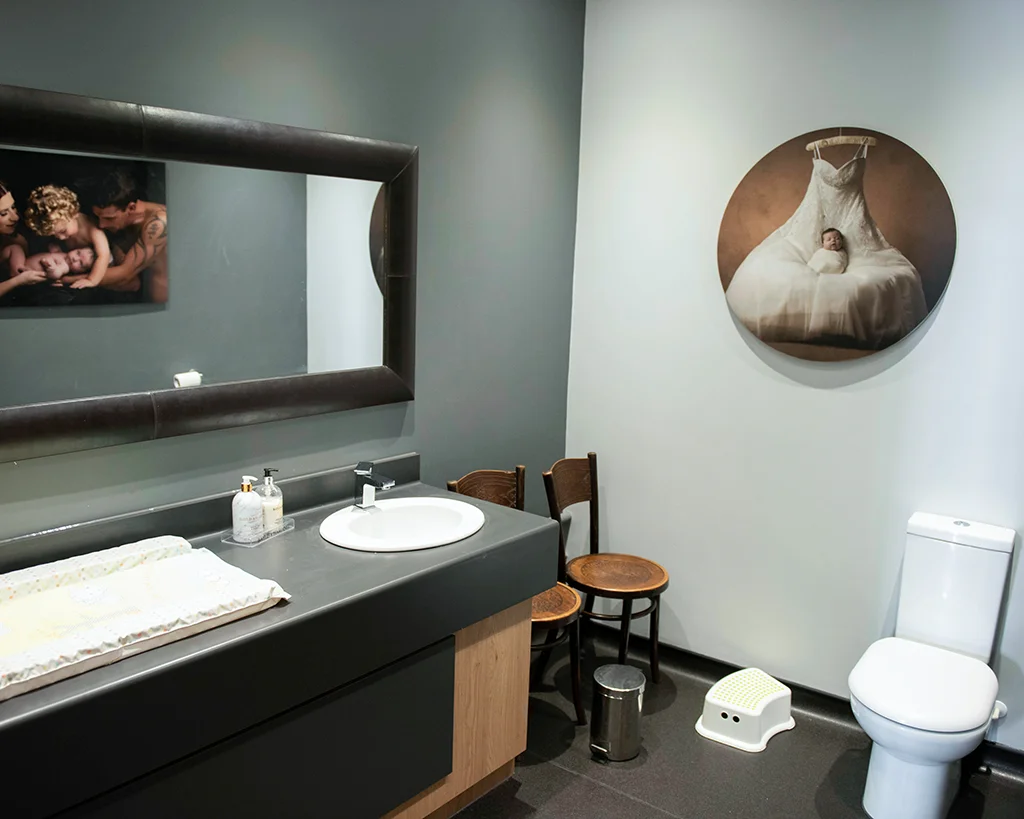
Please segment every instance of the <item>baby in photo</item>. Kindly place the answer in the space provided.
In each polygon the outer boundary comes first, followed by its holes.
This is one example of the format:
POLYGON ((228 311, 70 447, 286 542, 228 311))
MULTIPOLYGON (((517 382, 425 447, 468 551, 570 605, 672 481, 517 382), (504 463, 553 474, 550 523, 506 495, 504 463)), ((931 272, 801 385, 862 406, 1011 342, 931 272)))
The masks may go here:
POLYGON ((841 232, 835 228, 828 228, 821 234, 822 246, 815 252, 807 263, 810 268, 821 274, 842 274, 847 266, 848 256, 844 246, 844 238, 841 232))
POLYGON ((88 274, 70 284, 72 289, 97 287, 101 284, 111 260, 111 252, 107 236, 94 221, 81 212, 77 195, 69 188, 52 185, 43 185, 31 190, 23 215, 24 221, 33 232, 42 237, 52 237, 73 250, 86 248, 93 254, 88 274))
POLYGON ((95 251, 90 247, 77 248, 67 252, 60 251, 59 247, 53 245, 50 252, 35 254, 26 258, 23 269, 32 270, 43 273, 48 280, 56 282, 66 275, 86 275, 91 271, 96 259, 95 251))

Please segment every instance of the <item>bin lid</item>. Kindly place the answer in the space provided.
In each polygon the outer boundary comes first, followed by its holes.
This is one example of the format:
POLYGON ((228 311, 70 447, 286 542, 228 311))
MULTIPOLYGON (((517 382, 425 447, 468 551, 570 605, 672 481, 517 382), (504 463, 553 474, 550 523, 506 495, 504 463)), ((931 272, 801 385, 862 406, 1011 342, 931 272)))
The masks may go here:
POLYGON ((644 691, 646 682, 644 674, 638 669, 629 665, 609 664, 600 667, 594 671, 594 680, 595 684, 607 690, 625 693, 634 692, 641 695, 644 691))

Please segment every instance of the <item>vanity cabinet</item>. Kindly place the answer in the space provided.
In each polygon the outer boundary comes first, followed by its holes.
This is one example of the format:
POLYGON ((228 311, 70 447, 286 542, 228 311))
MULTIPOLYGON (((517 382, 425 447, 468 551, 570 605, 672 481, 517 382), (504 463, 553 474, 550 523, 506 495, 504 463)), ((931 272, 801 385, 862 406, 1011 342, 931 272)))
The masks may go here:
MULTIPOLYGON (((223 517, 230 495, 0 543, 0 567, 30 554, 53 558, 172 529, 255 577, 274 578, 292 595, 288 603, 0 702, 0 812, 20 819, 185 818, 420 819, 448 817, 512 774, 514 758, 526 748, 532 596, 552 585, 557 574, 558 532, 554 521, 468 498, 483 510, 487 521, 479 533, 441 548, 378 556, 334 547, 319 537, 319 523, 352 498, 351 472, 347 470, 299 479, 285 488, 294 503, 295 528, 253 550, 222 543, 210 523, 223 517)), ((390 497, 446 496, 442 490, 417 482, 415 456, 402 456, 389 465, 390 473, 413 472, 412 479, 389 491, 390 497)))
POLYGON ((387 815, 387 819, 446 819, 512 775, 515 757, 526 749, 532 602, 528 600, 455 633, 455 688, 452 769, 451 773, 387 815))
POLYGON ((451 771, 455 690, 456 638, 450 637, 363 678, 91 801, 65 815, 72 819, 179 819, 183 817, 334 817, 349 819, 372 819, 385 813, 402 795, 414 793, 451 771))
POLYGON ((513 774, 514 758, 526 748, 530 623, 530 601, 523 602, 464 629, 438 643, 205 750, 78 807, 66 815, 70 819, 177 819, 181 817, 338 817, 342 819, 439 819, 450 816, 513 774))

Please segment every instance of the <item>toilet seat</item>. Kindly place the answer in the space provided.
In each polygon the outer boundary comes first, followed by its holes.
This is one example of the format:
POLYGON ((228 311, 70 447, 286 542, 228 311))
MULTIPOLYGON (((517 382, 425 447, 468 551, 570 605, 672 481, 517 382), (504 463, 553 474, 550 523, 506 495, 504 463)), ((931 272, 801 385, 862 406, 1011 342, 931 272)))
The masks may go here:
POLYGON ((970 731, 987 723, 991 716, 998 690, 998 681, 992 669, 980 660, 948 650, 896 637, 878 640, 868 648, 849 676, 849 686, 852 694, 867 708, 885 718, 909 727, 927 731, 947 733, 970 731))

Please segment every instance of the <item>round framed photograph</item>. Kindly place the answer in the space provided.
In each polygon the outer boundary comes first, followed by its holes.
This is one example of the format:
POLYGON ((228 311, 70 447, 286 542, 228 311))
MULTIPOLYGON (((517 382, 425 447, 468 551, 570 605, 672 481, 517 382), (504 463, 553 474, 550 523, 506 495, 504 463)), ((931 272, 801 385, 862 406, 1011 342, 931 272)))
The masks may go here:
POLYGON ((839 361, 862 357, 886 348, 907 337, 938 303, 950 279, 956 246, 956 225, 951 201, 939 177, 926 160, 904 142, 873 130, 844 126, 806 133, 787 141, 766 155, 746 174, 731 197, 721 223, 718 246, 719 273, 729 307, 741 324, 761 341, 789 355, 816 361, 839 361))

